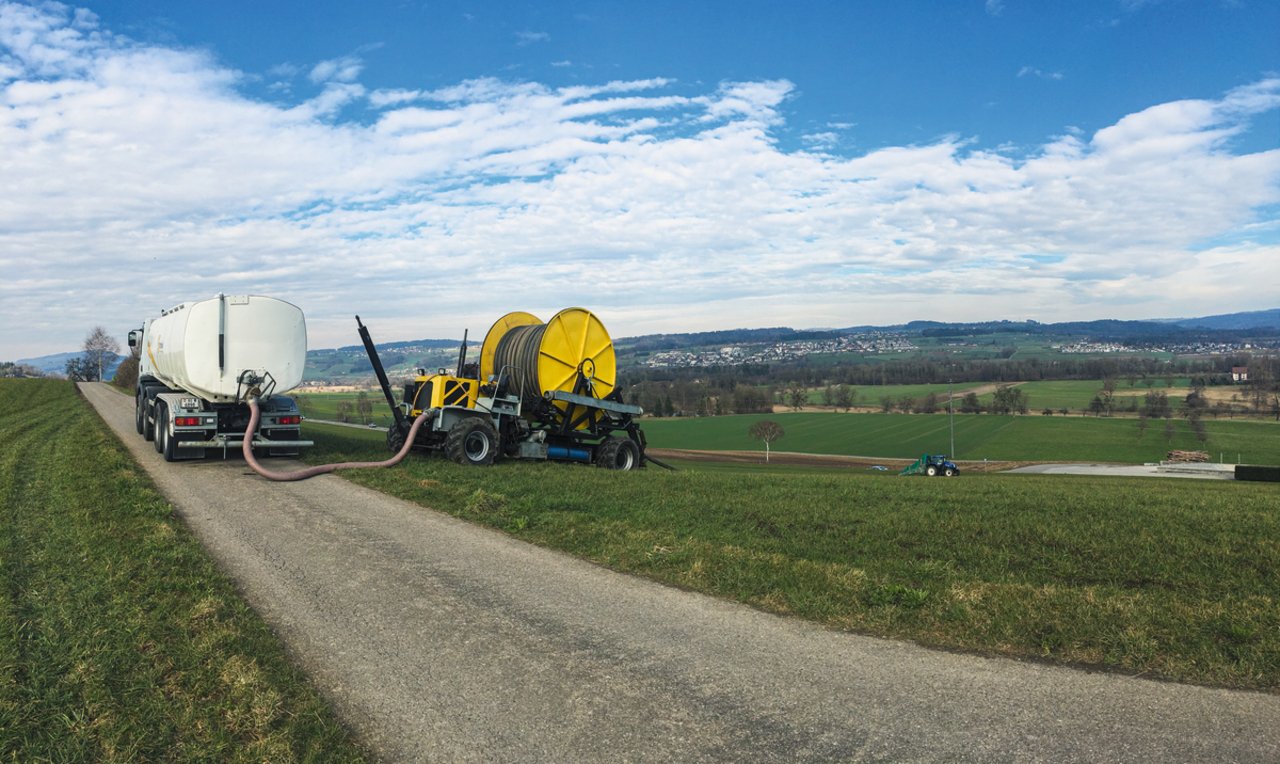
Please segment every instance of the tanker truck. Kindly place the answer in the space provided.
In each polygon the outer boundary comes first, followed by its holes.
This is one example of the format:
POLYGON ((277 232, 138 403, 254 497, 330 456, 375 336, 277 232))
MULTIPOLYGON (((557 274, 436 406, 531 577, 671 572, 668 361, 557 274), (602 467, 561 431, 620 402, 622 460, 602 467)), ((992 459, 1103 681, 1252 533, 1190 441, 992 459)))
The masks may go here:
POLYGON ((294 305, 271 297, 219 295, 215 298, 177 305, 144 322, 142 328, 129 332, 128 344, 140 361, 135 403, 135 428, 168 461, 203 458, 210 449, 221 449, 224 459, 228 449, 242 446, 251 413, 245 399, 252 394, 258 398, 261 422, 250 446, 263 455, 291 455, 313 442, 301 439, 301 416, 295 400, 282 394, 301 383, 306 357, 306 333, 303 312, 294 305))

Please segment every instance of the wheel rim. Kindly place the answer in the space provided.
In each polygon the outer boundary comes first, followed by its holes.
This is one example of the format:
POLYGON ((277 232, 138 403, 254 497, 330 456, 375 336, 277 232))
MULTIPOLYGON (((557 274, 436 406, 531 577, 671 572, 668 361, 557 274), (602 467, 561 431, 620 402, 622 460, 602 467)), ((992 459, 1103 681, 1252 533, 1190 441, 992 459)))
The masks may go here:
POLYGON ((490 439, 482 432, 477 431, 468 434, 464 441, 463 446, 464 454, 469 461, 483 461, 488 455, 490 448, 490 439))
POLYGON ((634 466, 635 456, 631 449, 624 445, 618 449, 614 459, 614 468, 620 470, 629 470, 634 466))

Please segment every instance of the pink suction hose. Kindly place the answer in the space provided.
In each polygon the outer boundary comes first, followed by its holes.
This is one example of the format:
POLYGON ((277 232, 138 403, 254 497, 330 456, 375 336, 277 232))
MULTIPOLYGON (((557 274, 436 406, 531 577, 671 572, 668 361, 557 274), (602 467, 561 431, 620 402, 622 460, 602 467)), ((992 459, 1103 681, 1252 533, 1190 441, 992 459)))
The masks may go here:
POLYGON ((390 467, 400 462, 411 449, 420 426, 432 417, 423 415, 416 418, 409 431, 404 444, 396 454, 387 460, 376 462, 348 462, 320 465, 292 472, 281 472, 269 470, 260 465, 252 451, 252 439, 257 430, 260 414, 257 398, 251 395, 247 400, 252 415, 242 443, 242 452, 245 460, 254 471, 268 480, 283 482, 297 481, 343 469, 390 467))

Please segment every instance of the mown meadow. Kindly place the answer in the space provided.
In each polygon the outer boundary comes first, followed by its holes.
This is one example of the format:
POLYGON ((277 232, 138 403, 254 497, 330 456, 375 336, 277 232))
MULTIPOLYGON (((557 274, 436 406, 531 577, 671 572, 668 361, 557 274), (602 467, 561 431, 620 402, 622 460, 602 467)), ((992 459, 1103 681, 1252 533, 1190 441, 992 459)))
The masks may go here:
MULTIPOLYGON (((911 640, 931 646, 1105 668, 1190 682, 1278 691, 1280 686, 1280 508, 1273 485, 1226 481, 979 474, 952 480, 821 470, 702 469, 695 463, 676 473, 652 468, 627 474, 557 463, 502 462, 489 469, 459 467, 437 456, 415 454, 395 469, 343 472, 354 482, 627 572, 845 630, 911 640)), ((382 433, 311 424, 308 433, 318 444, 304 458, 313 463, 382 457, 382 433)))
POLYGON ((0 497, 0 760, 70 762, 201 761, 361 761, 367 758, 304 675, 290 663, 279 640, 242 600, 140 468, 69 381, 0 378, 0 497))
MULTIPOLYGON (((1280 464, 1280 424, 1264 420, 1205 420, 1206 441, 1201 441, 1185 419, 1150 420, 1144 430, 1137 419, 1072 416, 954 415, 955 457, 962 460, 1023 461, 1086 461, 1140 463, 1160 461, 1170 449, 1206 450, 1214 461, 1280 464)), ((645 419, 642 423, 651 447, 708 450, 763 450, 763 446, 747 434, 753 422, 769 418, 782 426, 786 435, 772 445, 772 450, 901 459, 918 457, 921 453, 947 453, 951 446, 951 417, 943 415, 802 412, 693 418, 645 419)))

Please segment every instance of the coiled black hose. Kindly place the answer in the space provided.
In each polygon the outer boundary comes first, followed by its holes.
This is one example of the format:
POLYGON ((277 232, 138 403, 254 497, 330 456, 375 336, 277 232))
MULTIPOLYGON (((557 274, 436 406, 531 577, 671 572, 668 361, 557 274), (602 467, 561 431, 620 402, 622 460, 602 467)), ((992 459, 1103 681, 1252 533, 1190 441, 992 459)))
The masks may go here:
POLYGON ((543 391, 538 380, 538 360, 542 340, 546 327, 545 323, 511 328, 500 339, 495 349, 493 368, 498 369, 510 368, 512 375, 510 382, 521 395, 525 402, 541 398, 543 391))

